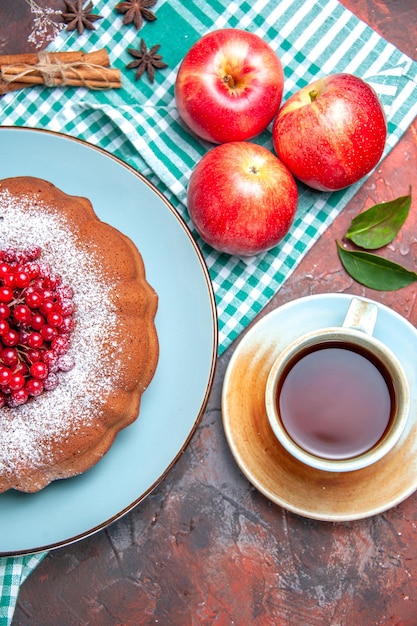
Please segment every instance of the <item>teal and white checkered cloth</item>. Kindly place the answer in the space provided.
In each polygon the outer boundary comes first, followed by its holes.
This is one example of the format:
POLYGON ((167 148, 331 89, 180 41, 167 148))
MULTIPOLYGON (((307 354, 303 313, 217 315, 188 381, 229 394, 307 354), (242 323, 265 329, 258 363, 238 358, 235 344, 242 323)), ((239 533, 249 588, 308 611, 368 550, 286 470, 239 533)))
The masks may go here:
MULTIPOLYGON (((269 301, 307 252, 340 212, 358 189, 359 184, 332 194, 313 192, 301 185, 298 213, 292 229, 280 245, 265 254, 245 260, 217 253, 198 238, 190 222, 186 208, 186 188, 192 168, 211 146, 196 139, 187 132, 178 116, 174 99, 174 83, 180 61, 194 42, 209 30, 232 27, 253 31, 268 42, 282 60, 285 77, 284 99, 319 76, 339 72, 354 73, 369 82, 379 95, 386 113, 389 131, 385 154, 390 151, 417 115, 417 64, 383 39, 335 0, 232 0, 159 0, 153 9, 157 17, 156 22, 146 22, 140 31, 122 24, 123 17, 114 11, 116 1, 95 0, 94 11, 104 17, 96 25, 96 31, 86 31, 82 37, 62 30, 50 49, 108 49, 112 66, 122 69, 123 89, 102 92, 88 91, 82 88, 33 88, 6 95, 0 102, 0 124, 43 128, 79 137, 116 155, 148 177, 175 206, 195 235, 206 261, 214 287, 219 318, 219 352, 223 352, 269 301), (155 83, 151 85, 146 76, 136 83, 133 71, 124 68, 132 59, 126 48, 138 48, 142 37, 148 47, 161 43, 160 52, 169 68, 156 71, 155 83)), ((3 580, 2 605, 0 609, 0 626, 10 618, 21 581, 38 561, 39 557, 0 560, 0 589, 3 580)), ((271 134, 268 129, 254 141, 272 149, 271 134)))
POLYGON ((41 554, 23 557, 7 558, 0 559, 0 626, 7 626, 11 623, 20 587, 29 575, 44 557, 45 553, 41 554))

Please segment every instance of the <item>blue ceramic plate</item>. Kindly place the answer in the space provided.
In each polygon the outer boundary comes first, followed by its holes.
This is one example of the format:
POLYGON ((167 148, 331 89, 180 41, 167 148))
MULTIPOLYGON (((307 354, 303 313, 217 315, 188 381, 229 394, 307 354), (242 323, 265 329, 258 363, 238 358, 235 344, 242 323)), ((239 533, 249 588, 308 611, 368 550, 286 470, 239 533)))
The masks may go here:
POLYGON ((160 358, 154 379, 142 399, 140 417, 134 424, 120 433, 108 454, 93 468, 79 477, 55 482, 37 494, 26 494, 10 491, 0 495, 0 555, 24 554, 60 546, 84 537, 106 526, 133 508, 160 482, 185 448, 202 416, 213 381, 217 350, 217 323, 215 303, 211 282, 203 259, 187 227, 167 200, 138 172, 106 152, 81 141, 63 135, 34 129, 0 127, 0 179, 25 175, 46 179, 70 195, 84 196, 90 199, 98 216, 131 237, 137 245, 144 259, 148 280, 159 295, 159 306, 156 322, 160 345, 160 358))

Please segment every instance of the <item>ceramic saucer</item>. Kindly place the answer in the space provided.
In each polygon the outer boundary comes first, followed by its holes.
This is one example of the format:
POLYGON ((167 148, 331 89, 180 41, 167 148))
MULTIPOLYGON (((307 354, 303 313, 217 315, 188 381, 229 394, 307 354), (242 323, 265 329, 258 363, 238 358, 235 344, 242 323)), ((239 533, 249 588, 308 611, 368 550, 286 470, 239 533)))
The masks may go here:
POLYGON ((222 396, 223 427, 231 451, 239 467, 248 480, 271 501, 295 513, 309 518, 328 521, 346 521, 364 518, 383 512, 404 500, 417 489, 417 395, 415 376, 416 363, 417 331, 407 320, 384 305, 378 303, 378 315, 374 335, 391 349, 403 365, 410 387, 411 405, 409 422, 399 442, 387 456, 369 468, 343 474, 335 474, 309 468, 290 456, 273 435, 266 413, 264 395, 269 370, 280 351, 300 335, 318 328, 342 324, 352 296, 347 294, 324 294, 301 298, 288 303, 269 313, 253 326, 241 340, 233 354, 225 375, 222 396))

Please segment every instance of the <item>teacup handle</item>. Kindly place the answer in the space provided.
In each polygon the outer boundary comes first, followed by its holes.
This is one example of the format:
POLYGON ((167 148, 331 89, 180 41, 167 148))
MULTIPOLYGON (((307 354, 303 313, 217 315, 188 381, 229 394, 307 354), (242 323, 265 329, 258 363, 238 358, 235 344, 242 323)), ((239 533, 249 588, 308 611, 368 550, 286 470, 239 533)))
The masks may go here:
POLYGON ((342 326, 359 330, 370 335, 373 334, 378 312, 378 308, 376 304, 354 297, 351 301, 342 326))

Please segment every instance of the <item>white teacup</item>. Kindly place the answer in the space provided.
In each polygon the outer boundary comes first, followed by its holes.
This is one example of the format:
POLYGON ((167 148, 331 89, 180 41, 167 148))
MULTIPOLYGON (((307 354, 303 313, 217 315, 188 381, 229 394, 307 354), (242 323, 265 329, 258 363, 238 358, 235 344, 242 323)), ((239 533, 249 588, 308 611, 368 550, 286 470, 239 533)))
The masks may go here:
POLYGON ((375 303, 353 297, 342 326, 320 329, 301 336, 282 351, 272 366, 267 382, 265 396, 268 418, 276 437, 291 455, 308 466, 325 471, 342 472, 358 470, 378 461, 392 449, 401 437, 409 415, 410 401, 407 378, 399 361, 389 348, 372 335, 379 310, 375 303))

